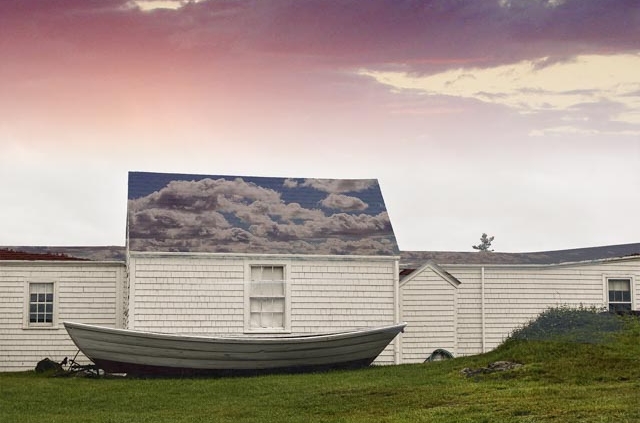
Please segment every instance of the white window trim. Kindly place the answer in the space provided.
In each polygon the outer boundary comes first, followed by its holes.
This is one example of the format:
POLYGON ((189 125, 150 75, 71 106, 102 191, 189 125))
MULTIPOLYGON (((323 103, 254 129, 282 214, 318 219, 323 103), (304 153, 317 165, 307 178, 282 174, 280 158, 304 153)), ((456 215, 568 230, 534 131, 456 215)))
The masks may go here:
POLYGON ((249 334, 291 334, 291 262, 279 260, 245 260, 244 267, 244 333, 249 334), (273 328, 269 329, 265 328, 257 329, 252 329, 250 323, 250 297, 251 267, 256 266, 279 266, 283 267, 284 275, 285 295, 284 328, 280 329, 273 328))
POLYGON ((30 330, 49 330, 53 329, 55 330, 59 329, 59 291, 58 287, 59 285, 57 280, 47 279, 41 279, 32 279, 24 282, 24 296, 23 319, 23 329, 30 330), (44 283, 49 283, 53 284, 53 314, 51 323, 31 323, 29 318, 30 314, 30 284, 42 284, 44 283))
POLYGON ((635 291, 635 281, 633 275, 626 275, 605 274, 603 277, 603 302, 607 310, 609 310, 609 279, 630 279, 630 290, 631 306, 631 310, 636 310, 635 291))

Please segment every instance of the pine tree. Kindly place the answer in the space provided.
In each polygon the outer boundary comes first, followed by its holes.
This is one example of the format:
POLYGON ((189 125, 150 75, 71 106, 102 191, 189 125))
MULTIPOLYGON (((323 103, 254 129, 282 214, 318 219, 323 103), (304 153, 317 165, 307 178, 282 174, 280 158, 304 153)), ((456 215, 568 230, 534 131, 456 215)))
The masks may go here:
POLYGON ((481 251, 492 252, 491 245, 492 241, 494 240, 494 236, 488 237, 486 233, 482 233, 482 235, 480 239, 480 244, 472 246, 472 248, 481 251))

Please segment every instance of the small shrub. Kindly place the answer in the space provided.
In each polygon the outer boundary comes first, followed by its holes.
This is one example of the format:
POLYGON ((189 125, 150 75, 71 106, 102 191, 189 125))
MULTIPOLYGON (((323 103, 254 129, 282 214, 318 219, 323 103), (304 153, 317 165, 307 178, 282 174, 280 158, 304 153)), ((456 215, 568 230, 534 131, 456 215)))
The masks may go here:
POLYGON ((610 334, 620 331, 624 325, 623 319, 616 315, 601 310, 594 307, 586 308, 582 306, 578 307, 563 306, 545 310, 533 320, 512 332, 507 340, 515 340, 558 341, 586 343, 601 343, 607 340, 610 334))

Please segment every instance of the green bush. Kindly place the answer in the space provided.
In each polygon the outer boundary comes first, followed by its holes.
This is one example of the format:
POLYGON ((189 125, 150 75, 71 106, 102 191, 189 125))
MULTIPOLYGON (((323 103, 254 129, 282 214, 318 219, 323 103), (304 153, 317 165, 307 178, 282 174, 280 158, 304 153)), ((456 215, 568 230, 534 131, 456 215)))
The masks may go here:
POLYGON ((612 333, 620 331, 623 327, 623 318, 617 315, 603 311, 594 307, 586 308, 582 306, 577 307, 563 306, 545 310, 533 320, 512 332, 509 337, 510 340, 562 341, 567 342, 590 343, 601 343, 607 341, 612 333))

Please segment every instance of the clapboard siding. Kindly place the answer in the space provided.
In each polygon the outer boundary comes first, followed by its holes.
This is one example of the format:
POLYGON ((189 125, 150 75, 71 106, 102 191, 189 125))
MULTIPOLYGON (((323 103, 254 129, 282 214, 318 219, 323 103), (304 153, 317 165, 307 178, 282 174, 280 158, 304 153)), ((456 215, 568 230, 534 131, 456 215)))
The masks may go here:
MULTIPOLYGON (((216 255, 163 254, 159 255, 133 253, 130 259, 130 281, 131 285, 129 327, 141 330, 175 333, 210 334, 240 334, 244 332, 244 308, 245 270, 249 264, 280 263, 287 265, 289 280, 291 334, 298 334, 329 332, 393 324, 395 305, 394 291, 395 259, 337 257, 321 258, 290 256, 251 257, 216 255)), ((393 363, 393 348, 389 347, 380 356, 377 363, 393 363)))
POLYGON ((546 266, 484 266, 484 331, 482 324, 482 267, 459 265, 441 266, 462 282, 458 289, 457 335, 459 355, 477 354, 483 351, 483 338, 485 351, 495 348, 515 329, 533 319, 541 312, 550 307, 563 306, 606 307, 607 303, 604 278, 614 276, 632 277, 635 284, 633 291, 635 310, 639 307, 640 259, 622 259, 602 262, 583 263, 546 266))
POLYGON ((400 295, 402 320, 408 324, 402 336, 402 363, 424 362, 435 349, 445 349, 454 354, 456 349, 456 292, 457 288, 446 281, 430 268, 426 268, 417 276, 401 284, 400 295))
POLYGON ((67 334, 62 324, 63 321, 73 321, 115 327, 123 327, 123 307, 122 300, 125 269, 123 264, 116 263, 62 262, 0 262, 0 358, 0 371, 17 371, 33 369, 38 361, 46 357, 59 362, 65 357, 73 357, 77 349, 67 334), (25 327, 25 305, 28 297, 28 282, 52 282, 57 285, 54 312, 56 316, 54 327, 40 329, 25 327))

